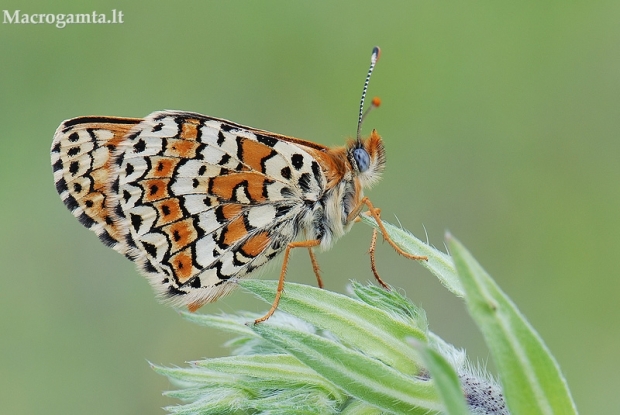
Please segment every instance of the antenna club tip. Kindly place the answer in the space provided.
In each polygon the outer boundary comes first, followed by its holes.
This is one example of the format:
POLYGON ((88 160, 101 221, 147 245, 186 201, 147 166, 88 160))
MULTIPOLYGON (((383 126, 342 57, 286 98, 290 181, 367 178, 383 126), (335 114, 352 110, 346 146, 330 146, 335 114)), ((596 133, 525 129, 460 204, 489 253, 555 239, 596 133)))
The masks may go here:
POLYGON ((372 100, 372 106, 377 107, 379 107, 381 104, 381 99, 378 97, 374 97, 372 100))
POLYGON ((372 61, 375 62, 380 58, 381 52, 380 48, 377 46, 376 45, 373 49, 372 54, 372 61))

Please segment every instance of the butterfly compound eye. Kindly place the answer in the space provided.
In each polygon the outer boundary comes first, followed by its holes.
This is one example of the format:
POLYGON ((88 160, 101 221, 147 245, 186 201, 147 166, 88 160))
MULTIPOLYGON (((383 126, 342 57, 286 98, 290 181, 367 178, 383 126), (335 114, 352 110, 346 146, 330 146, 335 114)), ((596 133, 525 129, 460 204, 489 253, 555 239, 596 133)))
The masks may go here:
POLYGON ((370 156, 364 148, 357 148, 353 150, 353 158, 355 159, 359 172, 363 172, 367 171, 370 165, 370 156))

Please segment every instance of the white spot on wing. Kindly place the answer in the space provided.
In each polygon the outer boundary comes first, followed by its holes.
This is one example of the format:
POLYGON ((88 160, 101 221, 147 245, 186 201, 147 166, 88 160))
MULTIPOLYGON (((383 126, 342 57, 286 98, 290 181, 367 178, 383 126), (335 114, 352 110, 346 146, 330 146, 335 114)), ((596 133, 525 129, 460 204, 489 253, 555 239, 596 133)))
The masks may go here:
POLYGON ((217 221, 215 213, 213 209, 211 209, 206 211, 199 214, 199 218, 198 225, 205 234, 210 234, 223 226, 217 221))
MULTIPOLYGON (((162 262, 165 254, 170 248, 169 244, 166 238, 163 234, 153 232, 140 236, 139 241, 144 243, 148 243, 152 245, 156 248, 156 252, 155 259, 158 263, 162 262)), ((146 252, 145 250, 142 252, 146 252)))
POLYGON ((247 198, 245 187, 240 186, 236 190, 235 188, 235 193, 233 197, 235 199, 239 202, 245 204, 249 204, 252 202, 247 198))
POLYGON ((274 206, 269 204, 260 205, 252 207, 248 210, 247 217, 249 222, 251 226, 258 228, 263 228, 273 223, 275 219, 276 210, 274 206))
MULTIPOLYGON (((196 251, 196 259, 198 264, 203 267, 208 267, 217 257, 213 255, 214 250, 217 246, 214 240, 212 235, 206 235, 206 236, 198 240, 195 247, 196 251)), ((204 281, 204 277, 201 277, 201 281, 204 281)))

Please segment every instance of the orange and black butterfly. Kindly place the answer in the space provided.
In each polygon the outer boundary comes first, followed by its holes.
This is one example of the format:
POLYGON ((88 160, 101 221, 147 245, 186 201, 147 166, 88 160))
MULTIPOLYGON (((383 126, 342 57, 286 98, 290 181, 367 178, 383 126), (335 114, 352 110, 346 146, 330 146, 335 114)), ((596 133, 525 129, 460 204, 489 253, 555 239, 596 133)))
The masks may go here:
MULTIPOLYGON (((276 309, 282 291, 290 249, 298 247, 308 248, 320 287, 321 281, 312 248, 326 249, 349 230, 365 205, 380 224, 378 212, 363 195, 363 190, 377 182, 385 166, 385 153, 382 138, 374 130, 366 140, 360 137, 364 98, 371 73, 379 57, 379 48, 374 48, 362 96, 357 137, 342 147, 332 148, 308 141, 240 125, 226 120, 183 111, 157 111, 142 119, 94 116, 80 117, 64 121, 55 132, 51 153, 56 188, 66 206, 83 225, 95 232, 104 243, 134 261, 160 296, 174 305, 184 305, 193 311, 205 304, 216 300, 236 287, 235 280, 248 276, 283 252, 284 256, 279 288, 272 309, 257 322, 266 320, 276 309)), ((405 254, 388 239, 399 252, 414 259, 426 259, 405 254)), ((374 99, 371 108, 380 104, 374 99)))

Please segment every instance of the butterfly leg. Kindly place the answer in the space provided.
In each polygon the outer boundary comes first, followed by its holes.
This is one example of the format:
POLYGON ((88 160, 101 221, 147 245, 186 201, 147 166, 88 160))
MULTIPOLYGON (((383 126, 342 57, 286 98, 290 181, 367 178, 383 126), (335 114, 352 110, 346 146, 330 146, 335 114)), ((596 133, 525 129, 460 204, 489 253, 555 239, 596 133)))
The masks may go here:
POLYGON ((376 268, 375 257, 375 250, 376 246, 377 234, 378 233, 377 229, 373 229, 372 237, 371 240, 371 244, 368 252, 370 255, 371 269, 374 275, 374 276, 381 286, 387 290, 390 290, 389 286, 385 283, 379 275, 376 268))
POLYGON ((269 311, 262 317, 255 320, 254 324, 258 324, 263 322, 270 318, 276 310, 284 288, 284 283, 289 259, 290 251, 295 248, 311 248, 320 245, 320 240, 308 240, 302 241, 292 242, 288 244, 285 250, 281 272, 274 301, 269 311))
POLYGON ((410 259, 417 260, 423 260, 428 261, 428 256, 423 256, 410 254, 406 252, 396 245, 394 241, 390 238, 384 226, 379 214, 379 210, 373 206, 373 205, 367 197, 364 197, 359 204, 363 204, 367 206, 369 210, 369 214, 374 218, 378 225, 378 226, 382 233, 383 237, 392 247, 396 252, 410 259))
POLYGON ((320 275, 320 269, 313 250, 312 247, 308 247, 308 249, 313 269, 314 272, 317 279, 318 286, 319 288, 323 288, 323 284, 322 279, 320 275))

